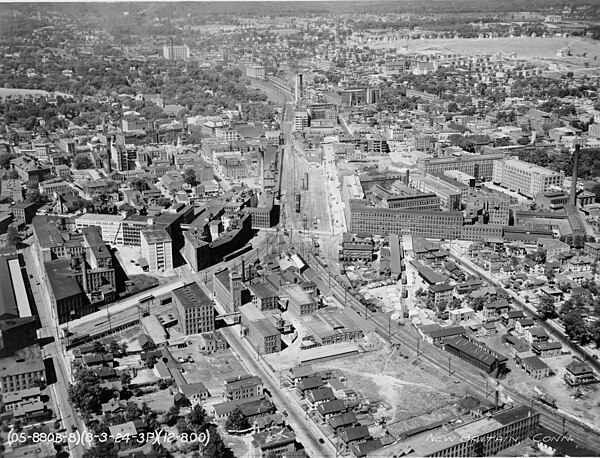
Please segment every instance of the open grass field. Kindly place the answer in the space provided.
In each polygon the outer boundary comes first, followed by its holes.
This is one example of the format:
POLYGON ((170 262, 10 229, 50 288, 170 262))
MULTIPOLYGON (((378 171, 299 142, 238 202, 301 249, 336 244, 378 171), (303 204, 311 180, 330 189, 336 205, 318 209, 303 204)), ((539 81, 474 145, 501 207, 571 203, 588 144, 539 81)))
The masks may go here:
MULTIPOLYGON (((9 96, 15 97, 21 95, 26 96, 30 96, 39 95, 46 96, 50 94, 49 92, 42 90, 29 89, 7 88, 0 88, 0 98, 3 98, 9 96)), ((65 97, 72 97, 68 94, 59 92, 53 93, 65 97)))

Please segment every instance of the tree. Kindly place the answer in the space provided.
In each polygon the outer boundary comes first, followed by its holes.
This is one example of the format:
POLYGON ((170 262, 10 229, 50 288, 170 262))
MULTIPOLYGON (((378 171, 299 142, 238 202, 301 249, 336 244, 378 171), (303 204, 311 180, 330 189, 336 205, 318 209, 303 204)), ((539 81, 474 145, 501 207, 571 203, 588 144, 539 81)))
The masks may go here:
POLYGON ((225 458, 232 457, 233 455, 230 449, 226 446, 221 437, 216 427, 212 425, 208 427, 208 433, 211 439, 206 446, 203 451, 202 456, 205 458, 225 458))
MULTIPOLYGON (((137 420, 141 418, 142 412, 140 408, 138 407, 136 403, 132 402, 128 403, 124 416, 126 421, 130 421, 137 420)), ((126 372, 122 373, 125 374, 126 372)))
POLYGON ((579 310, 574 310, 565 316, 563 320, 563 324, 565 328, 565 332, 568 337, 572 340, 579 341, 580 345, 585 345, 589 340, 589 336, 587 327, 585 322, 579 310))
POLYGON ((121 372, 120 376, 120 380, 123 386, 124 387, 128 386, 131 382, 132 376, 131 378, 131 374, 127 371, 123 371, 125 372, 121 372))
POLYGON ((134 178, 131 182, 131 187, 136 190, 142 192, 150 189, 150 186, 147 181, 141 178, 134 178))
POLYGON ((0 168, 8 169, 10 165, 11 160, 15 158, 17 156, 16 155, 9 153, 0 153, 0 168))
POLYGON ((100 378, 90 369, 82 366, 74 373, 75 383, 69 385, 68 392, 69 398, 69 402, 75 406, 81 412, 83 416, 89 416, 94 413, 99 413, 101 406, 101 401, 104 390, 100 386, 102 382, 100 378))
POLYGON ((198 404, 196 404, 188 415, 188 421, 194 428, 194 429, 198 430, 204 426, 207 416, 206 412, 202 406, 198 404))
POLYGON ((191 168, 189 168, 184 171, 183 177, 186 183, 191 186, 195 186, 198 182, 197 181, 195 170, 191 168))
POLYGON ((250 427, 249 423, 247 419, 243 414, 240 408, 238 407, 231 412, 226 422, 226 429, 230 431, 242 431, 247 429, 250 427))
POLYGON ((76 155, 73 161, 74 168, 78 170, 87 169, 93 168, 94 165, 88 154, 84 153, 81 153, 76 155))
POLYGON ((189 435, 192 431, 192 429, 189 424, 184 418, 181 418, 177 421, 176 426, 179 435, 187 434, 189 437, 189 435))
POLYGON ((21 242, 21 238, 18 231, 16 227, 12 225, 8 227, 7 234, 7 242, 9 246, 11 246, 15 247, 21 242))
POLYGON ((162 423, 164 423, 168 425, 169 426, 174 426, 178 419, 180 411, 180 407, 176 405, 173 405, 163 417, 163 419, 162 423))
POLYGON ((558 314, 556 310, 555 301, 553 297, 549 295, 543 295, 539 301, 539 306, 538 304, 537 311, 539 316, 541 320, 544 320, 556 318, 558 314))
POLYGON ((46 201, 46 196, 43 194, 37 189, 29 189, 26 193, 26 200, 39 206, 45 205, 46 201))
POLYGON ((6 172, 3 176, 3 178, 4 180, 19 179, 20 177, 17 171, 13 169, 11 169, 7 171, 6 172))

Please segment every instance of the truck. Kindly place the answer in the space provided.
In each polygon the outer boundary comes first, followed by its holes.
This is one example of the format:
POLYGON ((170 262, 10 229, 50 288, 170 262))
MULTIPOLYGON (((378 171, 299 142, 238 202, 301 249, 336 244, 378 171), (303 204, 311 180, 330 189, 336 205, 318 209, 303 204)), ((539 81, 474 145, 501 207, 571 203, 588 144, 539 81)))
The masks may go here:
POLYGON ((301 203, 301 194, 296 194, 295 199, 295 211, 296 213, 300 213, 301 203))

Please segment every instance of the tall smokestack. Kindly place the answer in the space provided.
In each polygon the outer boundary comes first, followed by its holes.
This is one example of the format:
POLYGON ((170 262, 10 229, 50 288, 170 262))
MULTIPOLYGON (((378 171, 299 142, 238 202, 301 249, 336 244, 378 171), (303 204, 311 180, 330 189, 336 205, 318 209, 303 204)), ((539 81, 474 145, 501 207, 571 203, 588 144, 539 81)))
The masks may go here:
POLYGON ((242 282, 245 282, 246 280, 245 261, 244 258, 243 260, 242 258, 241 265, 242 276, 241 278, 242 282))
POLYGON ((80 255, 80 256, 82 267, 82 277, 84 293, 88 294, 89 290, 88 285, 87 270, 86 257, 85 252, 80 255))
POLYGON ((577 186, 578 170, 578 166, 580 151, 580 144, 575 145, 575 149, 573 161, 573 167, 572 180, 570 198, 570 204, 576 207, 577 201, 577 186))

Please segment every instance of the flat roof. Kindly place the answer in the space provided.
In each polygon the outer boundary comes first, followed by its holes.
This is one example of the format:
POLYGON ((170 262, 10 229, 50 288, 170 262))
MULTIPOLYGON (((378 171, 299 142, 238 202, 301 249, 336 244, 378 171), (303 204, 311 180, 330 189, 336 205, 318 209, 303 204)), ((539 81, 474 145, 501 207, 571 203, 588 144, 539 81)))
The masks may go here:
POLYGON ((22 272, 18 258, 8 259, 8 264, 10 272, 10 277, 19 313, 19 317, 24 318, 32 316, 31 310, 28 297, 25 286, 22 272))
POLYGON ((196 282, 192 282, 172 291, 172 295, 177 299, 184 309, 191 309, 201 307, 212 307, 212 300, 206 295, 202 289, 196 282))
POLYGON ((57 301, 82 294, 82 290, 78 282, 75 278, 72 271, 70 262, 66 259, 57 259, 44 263, 49 282, 56 300, 57 301))

